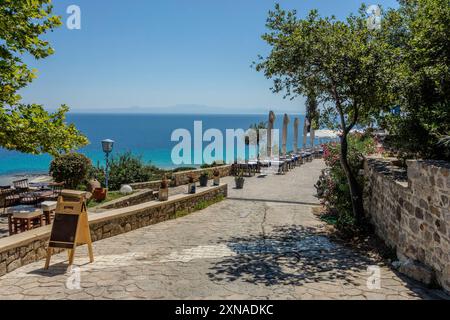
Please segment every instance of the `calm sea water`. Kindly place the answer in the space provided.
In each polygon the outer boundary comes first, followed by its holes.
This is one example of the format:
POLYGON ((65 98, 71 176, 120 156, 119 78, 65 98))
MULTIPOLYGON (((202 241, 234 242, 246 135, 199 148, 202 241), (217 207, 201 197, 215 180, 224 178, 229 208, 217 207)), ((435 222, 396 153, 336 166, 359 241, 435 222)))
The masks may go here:
MULTIPOLYGON (((179 142, 171 142, 171 135, 174 129, 181 128, 189 130, 193 136, 194 121, 203 121, 203 132, 210 128, 220 129, 225 136, 225 129, 247 129, 252 124, 267 120, 268 115, 163 115, 141 114, 68 114, 68 121, 73 123, 90 139, 90 144, 79 151, 91 158, 94 164, 104 163, 104 155, 101 148, 101 140, 108 138, 115 140, 114 153, 128 151, 141 156, 146 161, 163 168, 175 167, 171 160, 171 150, 179 142)), ((50 155, 34 156, 0 149, 0 175, 26 173, 47 173, 51 159, 50 155)), ((301 146, 304 115, 290 115, 291 121, 288 132, 288 150, 292 150, 293 132, 293 122, 295 117, 299 117, 300 121, 299 136, 299 142, 301 146)), ((277 115, 275 128, 282 129, 282 115, 277 115)))

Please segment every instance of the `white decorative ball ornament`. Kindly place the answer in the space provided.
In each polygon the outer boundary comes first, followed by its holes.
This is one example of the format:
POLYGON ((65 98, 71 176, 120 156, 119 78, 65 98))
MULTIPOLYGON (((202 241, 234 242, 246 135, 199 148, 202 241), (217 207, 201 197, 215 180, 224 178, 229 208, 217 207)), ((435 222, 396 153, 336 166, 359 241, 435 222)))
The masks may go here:
POLYGON ((131 194, 133 191, 132 187, 129 185, 122 185, 120 189, 120 193, 123 194, 131 194))

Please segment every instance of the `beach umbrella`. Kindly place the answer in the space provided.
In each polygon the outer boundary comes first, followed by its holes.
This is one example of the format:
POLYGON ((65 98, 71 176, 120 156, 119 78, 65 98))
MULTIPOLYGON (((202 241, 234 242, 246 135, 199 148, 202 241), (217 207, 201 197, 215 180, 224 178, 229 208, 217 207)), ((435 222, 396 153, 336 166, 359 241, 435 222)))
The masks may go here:
POLYGON ((298 151, 298 135, 299 119, 297 118, 295 118, 294 123, 294 130, 293 147, 293 152, 296 154, 298 151))
POLYGON ((303 149, 306 149, 307 147, 307 138, 309 131, 310 123, 308 118, 306 117, 305 119, 303 133, 303 149))
POLYGON ((274 126, 275 118, 276 118, 274 112, 272 111, 270 111, 269 115, 267 133, 267 156, 270 157, 272 156, 272 131, 274 126))
MULTIPOLYGON (((319 140, 320 141, 325 140, 329 141, 331 140, 335 140, 339 137, 339 133, 338 131, 328 130, 317 130, 312 134, 314 134, 314 138, 318 138, 319 140)), ((308 135, 310 135, 309 133, 308 135)))
POLYGON ((282 137, 282 156, 286 156, 287 151, 286 149, 287 137, 288 125, 290 121, 290 120, 287 114, 284 114, 283 122, 282 137))

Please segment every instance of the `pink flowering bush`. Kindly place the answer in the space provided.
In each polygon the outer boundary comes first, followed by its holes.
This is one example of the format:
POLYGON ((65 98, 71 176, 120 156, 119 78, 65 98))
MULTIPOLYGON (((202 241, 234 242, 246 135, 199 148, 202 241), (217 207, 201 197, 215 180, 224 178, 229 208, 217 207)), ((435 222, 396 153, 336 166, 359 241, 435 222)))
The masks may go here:
MULTIPOLYGON (((326 210, 327 220, 333 221, 337 228, 347 234, 351 235, 357 232, 355 220, 353 216, 350 192, 346 176, 340 164, 340 144, 334 142, 323 145, 324 155, 324 160, 327 167, 323 172, 316 185, 318 195, 326 210)), ((376 143, 372 137, 358 133, 349 135, 348 140, 349 145, 348 154, 349 163, 353 172, 358 177, 358 181, 363 187, 363 177, 359 175, 359 171, 363 168, 363 163, 364 155, 372 154, 376 152, 376 143)))

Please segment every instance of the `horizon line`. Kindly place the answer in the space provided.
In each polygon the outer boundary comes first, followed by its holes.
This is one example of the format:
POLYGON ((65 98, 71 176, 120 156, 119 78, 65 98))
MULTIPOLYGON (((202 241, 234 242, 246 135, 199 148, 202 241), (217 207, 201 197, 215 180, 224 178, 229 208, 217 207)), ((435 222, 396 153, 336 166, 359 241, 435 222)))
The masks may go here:
MULTIPOLYGON (((178 112, 138 112, 140 111, 134 112, 109 111, 103 112, 95 111, 89 112, 91 111, 83 111, 78 110, 74 111, 69 111, 68 114, 83 114, 102 115, 106 114, 123 115, 137 114, 160 115, 267 115, 270 111, 266 112, 256 113, 248 112, 250 113, 215 113, 193 112, 184 112, 186 113, 178 112)), ((305 115, 305 113, 301 113, 282 111, 274 111, 275 114, 286 114, 305 115)))

